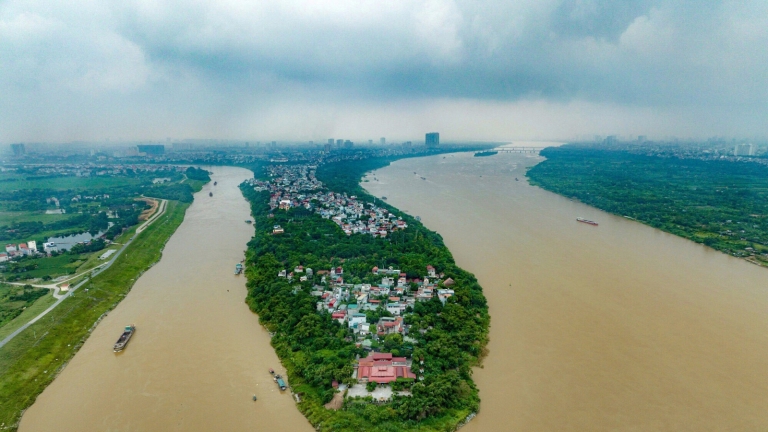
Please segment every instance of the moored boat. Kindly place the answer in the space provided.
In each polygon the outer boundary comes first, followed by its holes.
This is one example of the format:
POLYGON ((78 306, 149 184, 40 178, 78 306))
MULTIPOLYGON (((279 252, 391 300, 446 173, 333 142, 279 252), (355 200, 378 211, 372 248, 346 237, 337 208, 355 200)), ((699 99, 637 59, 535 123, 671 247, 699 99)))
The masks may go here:
POLYGON ((235 275, 239 275, 242 271, 243 270, 243 266, 241 263, 237 263, 235 267, 235 271, 234 273, 235 275))
POLYGON ((287 386, 283 379, 280 375, 275 375, 275 377, 274 379, 278 386, 281 391, 283 391, 287 389, 287 386))
POLYGON ((578 217, 576 220, 583 223, 589 224, 594 226, 598 226, 598 223, 584 218, 578 217))
POLYGON ((130 325, 125 327, 124 331, 115 344, 113 348, 114 352, 119 352, 123 350, 135 332, 135 325, 130 325))

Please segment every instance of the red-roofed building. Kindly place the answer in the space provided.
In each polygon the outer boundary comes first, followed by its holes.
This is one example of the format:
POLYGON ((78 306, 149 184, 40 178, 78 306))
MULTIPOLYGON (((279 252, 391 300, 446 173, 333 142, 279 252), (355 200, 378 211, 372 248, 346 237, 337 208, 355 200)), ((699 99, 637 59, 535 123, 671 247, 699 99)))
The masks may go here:
POLYGON ((408 378, 415 379, 416 375, 412 373, 407 363, 407 359, 403 357, 393 357, 391 353, 372 353, 366 358, 358 360, 357 379, 366 382, 374 382, 384 384, 397 380, 399 378, 408 378))

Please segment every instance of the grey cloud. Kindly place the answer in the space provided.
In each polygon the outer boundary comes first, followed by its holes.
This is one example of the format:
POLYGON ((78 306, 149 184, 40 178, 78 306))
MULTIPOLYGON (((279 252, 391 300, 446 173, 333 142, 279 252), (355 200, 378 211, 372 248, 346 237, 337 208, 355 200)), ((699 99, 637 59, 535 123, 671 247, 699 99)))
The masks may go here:
MULTIPOLYGON (((381 2, 285 0, 248 3, 234 0, 65 2, 8 0, 0 5, 0 85, 6 97, 0 98, 0 128, 19 130, 14 124, 64 123, 78 113, 98 117, 108 108, 142 120, 141 112, 162 113, 169 123, 188 124, 232 114, 258 112, 284 98, 336 104, 386 104, 390 101, 475 100, 489 104, 543 101, 552 104, 584 103, 691 112, 745 113, 751 132, 766 133, 768 86, 768 3, 761 0, 703 2, 667 0, 610 1, 606 0, 542 0, 494 1, 442 0, 381 2)), ((110 113, 107 124, 120 114, 110 113)))

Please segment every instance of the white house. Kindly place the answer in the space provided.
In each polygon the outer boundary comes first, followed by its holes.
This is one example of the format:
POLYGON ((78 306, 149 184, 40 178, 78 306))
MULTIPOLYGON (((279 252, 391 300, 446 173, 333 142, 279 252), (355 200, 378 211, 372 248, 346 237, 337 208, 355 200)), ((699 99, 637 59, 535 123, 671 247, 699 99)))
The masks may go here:
POLYGON ((367 318, 365 314, 361 313, 353 313, 349 318, 348 324, 350 328, 358 328, 362 326, 366 326, 367 327, 366 323, 367 318))

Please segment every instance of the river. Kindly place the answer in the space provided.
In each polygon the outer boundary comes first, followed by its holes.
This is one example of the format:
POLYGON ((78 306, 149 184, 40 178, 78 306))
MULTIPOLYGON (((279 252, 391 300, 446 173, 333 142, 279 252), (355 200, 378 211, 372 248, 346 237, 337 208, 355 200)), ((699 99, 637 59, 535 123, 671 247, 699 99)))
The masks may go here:
POLYGON ((267 333, 244 303, 246 292, 244 276, 233 276, 234 267, 244 256, 246 244, 253 234, 253 227, 243 221, 251 218, 248 205, 236 186, 252 174, 242 168, 213 167, 212 181, 196 194, 183 222, 166 245, 161 260, 139 278, 130 293, 96 328, 85 344, 62 372, 25 413, 20 426, 21 431, 270 431, 310 431, 314 430, 297 409, 289 393, 280 394, 268 373, 269 368, 282 370, 267 333), (137 326, 137 332, 124 352, 115 355, 111 348, 124 326, 133 323, 137 326))
POLYGON ((482 398, 480 414, 461 432, 492 431, 737 431, 768 430, 768 270, 626 219, 614 216, 526 184, 525 169, 541 159, 512 153, 474 159, 470 153, 400 160, 369 175, 363 186, 376 196, 386 196, 389 203, 421 218, 425 225, 441 234, 460 266, 476 274, 488 300, 491 317, 489 355, 474 375, 482 398), (579 216, 600 222, 598 228, 574 221, 579 216))

